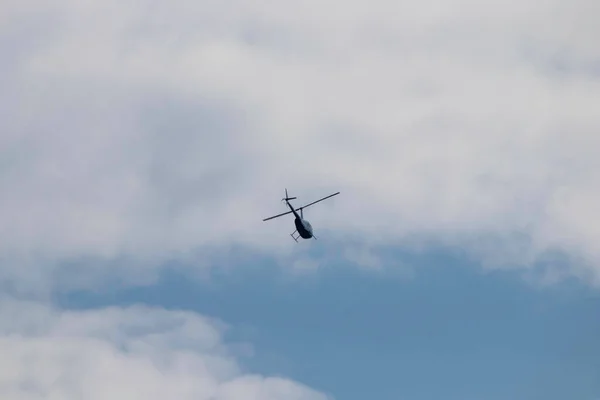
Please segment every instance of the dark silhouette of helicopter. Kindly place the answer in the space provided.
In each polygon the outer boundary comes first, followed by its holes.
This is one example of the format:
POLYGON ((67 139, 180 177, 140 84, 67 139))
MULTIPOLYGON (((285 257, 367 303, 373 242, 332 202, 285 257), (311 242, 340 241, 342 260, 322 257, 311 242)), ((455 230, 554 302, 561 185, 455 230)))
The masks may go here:
POLYGON ((317 239, 314 235, 312 226, 308 221, 303 218, 303 209, 324 200, 334 196, 340 193, 339 191, 335 193, 298 208, 294 209, 288 200, 292 200, 297 198, 295 197, 288 197, 288 192, 285 188, 286 197, 282 199, 283 202, 284 200, 291 211, 283 213, 264 219, 262 220, 265 221, 270 220, 278 217, 292 213, 294 214, 295 218, 294 222, 297 229, 289 235, 297 242, 300 237, 304 239, 308 239, 312 238, 317 239), (300 210, 300 214, 296 213, 300 210), (297 236, 293 235, 297 233, 297 236))

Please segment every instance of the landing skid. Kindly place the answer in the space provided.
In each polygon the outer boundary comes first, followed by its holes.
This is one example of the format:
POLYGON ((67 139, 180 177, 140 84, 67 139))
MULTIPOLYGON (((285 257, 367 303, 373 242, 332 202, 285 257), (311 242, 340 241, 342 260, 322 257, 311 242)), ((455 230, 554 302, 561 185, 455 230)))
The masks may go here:
MULTIPOLYGON (((299 238, 300 238, 300 235, 297 231, 292 232, 290 235, 297 243, 299 238)), ((317 240, 316 236, 313 235, 312 238, 315 240, 317 240)))
POLYGON ((300 238, 300 234, 296 232, 298 231, 296 230, 290 234, 291 237, 297 242, 298 242, 298 238, 300 238), (294 234, 297 234, 297 236, 294 236, 294 234))

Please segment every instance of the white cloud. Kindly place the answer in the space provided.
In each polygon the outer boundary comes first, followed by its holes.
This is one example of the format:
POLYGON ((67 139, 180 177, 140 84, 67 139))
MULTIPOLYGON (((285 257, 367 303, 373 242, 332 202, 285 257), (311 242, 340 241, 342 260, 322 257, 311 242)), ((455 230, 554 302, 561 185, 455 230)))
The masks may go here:
POLYGON ((240 367, 230 348, 222 339, 226 327, 221 323, 191 312, 173 311, 139 306, 80 311, 69 311, 52 309, 40 304, 8 300, 3 300, 0 305, 4 317, 0 323, 0 348, 3 356, 0 365, 0 396, 6 400, 43 398, 52 399, 162 399, 169 398, 203 400, 276 400, 280 399, 309 400, 327 400, 327 396, 296 382, 287 379, 249 374, 240 367))
MULTIPOLYGON (((562 250, 582 260, 572 271, 598 278, 600 270, 596 217, 600 198, 600 167, 596 153, 600 147, 598 103, 600 96, 598 34, 596 1, 507 1, 478 2, 465 0, 417 2, 378 0, 371 2, 328 0, 261 4, 244 0, 158 3, 125 1, 86 2, 59 0, 52 2, 2 2, 0 68, 4 74, 0 144, 3 151, 0 172, 0 252, 7 261, 3 276, 42 282, 54 273, 47 263, 91 257, 126 259, 119 267, 127 279, 151 279, 156 266, 166 259, 192 257, 199 246, 227 246, 234 242, 275 252, 289 251, 292 220, 262 223, 261 218, 280 211, 278 201, 285 186, 302 201, 340 189, 343 195, 306 212, 318 231, 330 226, 341 239, 348 232, 371 243, 394 245, 417 236, 467 248, 484 262, 531 264, 548 250, 562 250), (31 268, 14 268, 30 261, 31 268)), ((106 266, 89 269, 79 284, 88 284, 104 273, 106 266)))

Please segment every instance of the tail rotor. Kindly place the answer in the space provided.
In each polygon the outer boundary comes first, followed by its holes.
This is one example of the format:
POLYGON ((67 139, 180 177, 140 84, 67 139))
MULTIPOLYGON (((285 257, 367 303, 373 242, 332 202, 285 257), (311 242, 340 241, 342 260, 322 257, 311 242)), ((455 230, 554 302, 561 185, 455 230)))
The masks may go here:
POLYGON ((289 197, 288 194, 287 187, 285 190, 285 198, 282 199, 282 203, 283 201, 287 201, 292 200, 297 198, 295 197, 289 197))

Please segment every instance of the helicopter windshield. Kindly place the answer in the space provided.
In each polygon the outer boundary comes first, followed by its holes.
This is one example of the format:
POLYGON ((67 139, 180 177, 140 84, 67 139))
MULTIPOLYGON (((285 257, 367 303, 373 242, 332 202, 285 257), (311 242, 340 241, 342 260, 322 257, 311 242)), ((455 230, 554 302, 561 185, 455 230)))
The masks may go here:
POLYGON ((303 224, 307 230, 312 231, 312 227, 310 223, 308 221, 304 220, 303 219, 303 224))

